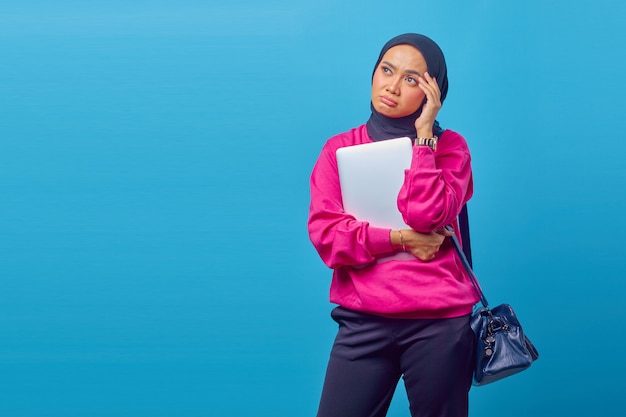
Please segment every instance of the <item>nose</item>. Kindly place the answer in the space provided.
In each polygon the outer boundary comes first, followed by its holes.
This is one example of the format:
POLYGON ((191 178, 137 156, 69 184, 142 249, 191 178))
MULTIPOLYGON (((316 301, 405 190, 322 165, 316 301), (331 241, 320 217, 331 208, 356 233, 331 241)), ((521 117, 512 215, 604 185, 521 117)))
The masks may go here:
POLYGON ((386 89, 389 93, 397 95, 398 93, 399 95, 399 90, 401 79, 402 78, 398 76, 396 77, 395 77, 391 80, 390 81, 387 86, 386 89))

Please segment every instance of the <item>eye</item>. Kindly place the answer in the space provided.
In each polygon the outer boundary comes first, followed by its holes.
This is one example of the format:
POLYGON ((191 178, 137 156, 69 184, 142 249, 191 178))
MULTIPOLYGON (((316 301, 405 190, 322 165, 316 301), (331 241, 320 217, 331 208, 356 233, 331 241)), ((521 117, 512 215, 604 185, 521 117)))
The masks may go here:
POLYGON ((418 84, 418 80, 414 77, 412 76, 408 76, 407 75, 406 80, 409 84, 418 84))
POLYGON ((381 66, 381 71, 385 74, 391 74, 392 72, 390 68, 385 66, 381 66))

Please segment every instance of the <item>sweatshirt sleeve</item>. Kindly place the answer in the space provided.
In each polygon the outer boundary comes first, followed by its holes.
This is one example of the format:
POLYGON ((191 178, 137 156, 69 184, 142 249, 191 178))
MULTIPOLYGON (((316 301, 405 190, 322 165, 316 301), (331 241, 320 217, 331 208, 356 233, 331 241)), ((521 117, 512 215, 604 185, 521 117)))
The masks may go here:
POLYGON ((378 255, 392 252, 389 229, 372 227, 366 222, 358 221, 352 216, 344 212, 343 208, 335 153, 333 148, 327 143, 316 163, 311 176, 310 185, 311 199, 308 222, 309 237, 324 263, 331 268, 352 265, 361 265, 373 262, 378 255))
POLYGON ((466 143, 462 136, 457 133, 448 130, 446 136, 442 135, 439 147, 435 153, 428 146, 414 146, 411 167, 405 171, 405 180, 398 196, 398 209, 402 213, 405 223, 418 232, 427 233, 451 223, 455 220, 464 204, 468 201, 473 192, 473 188, 470 153, 466 143))

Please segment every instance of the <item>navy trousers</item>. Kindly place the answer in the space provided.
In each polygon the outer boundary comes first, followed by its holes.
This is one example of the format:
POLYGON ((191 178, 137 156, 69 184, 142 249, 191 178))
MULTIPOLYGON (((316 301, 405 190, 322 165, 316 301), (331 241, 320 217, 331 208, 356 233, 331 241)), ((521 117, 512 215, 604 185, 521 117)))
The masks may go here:
POLYGON ((338 307, 332 311, 332 317, 340 326, 332 348, 317 416, 322 417, 385 417, 399 379, 403 378, 412 417, 468 417, 468 395, 471 384, 475 344, 474 335, 469 325, 469 316, 449 319, 393 319, 365 314, 338 307))

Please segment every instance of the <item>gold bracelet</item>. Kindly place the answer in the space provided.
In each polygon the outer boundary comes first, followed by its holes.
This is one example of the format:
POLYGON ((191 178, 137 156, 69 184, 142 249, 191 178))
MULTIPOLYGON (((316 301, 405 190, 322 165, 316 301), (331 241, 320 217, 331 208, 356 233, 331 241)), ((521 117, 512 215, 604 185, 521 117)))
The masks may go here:
POLYGON ((403 252, 404 251, 406 251, 405 243, 403 237, 402 232, 399 228, 398 231, 400 235, 400 238, 403 252))

